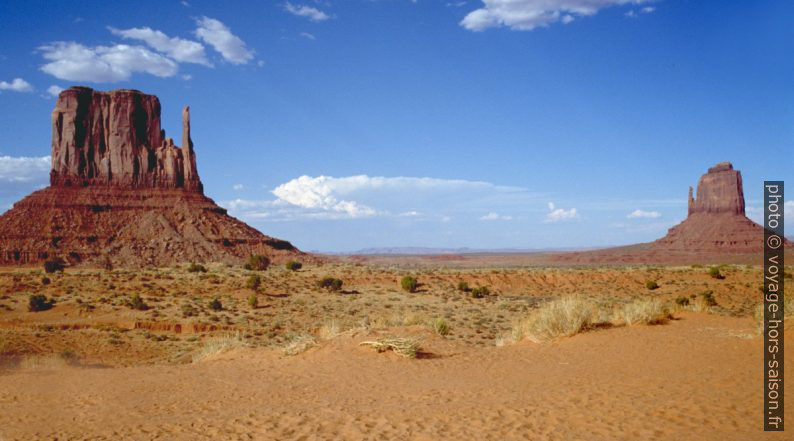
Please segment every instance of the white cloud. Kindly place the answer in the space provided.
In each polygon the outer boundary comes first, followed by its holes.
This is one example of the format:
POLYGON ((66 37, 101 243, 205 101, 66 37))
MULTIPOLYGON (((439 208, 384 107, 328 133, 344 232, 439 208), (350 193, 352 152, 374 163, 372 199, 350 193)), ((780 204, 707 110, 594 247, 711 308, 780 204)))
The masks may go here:
POLYGON ((317 22, 324 21, 330 18, 330 16, 316 8, 308 6, 302 5, 294 5, 288 1, 284 6, 285 10, 294 15, 307 18, 312 21, 317 22))
POLYGON ((640 209, 636 209, 625 217, 633 219, 636 218, 642 218, 653 219, 658 218, 662 215, 657 211, 645 211, 640 209))
POLYGON ((176 37, 170 37, 158 30, 154 30, 148 27, 124 29, 117 29, 112 27, 108 27, 111 33, 126 39, 130 39, 143 41, 151 48, 166 55, 177 62, 201 64, 207 66, 211 65, 207 59, 205 54, 204 47, 201 43, 176 37))
POLYGON ((46 180, 51 169, 51 156, 37 157, 22 157, 0 156, 0 181, 11 182, 24 182, 41 181, 46 180))
POLYGON ((479 220, 486 221, 507 220, 511 220, 512 218, 511 216, 507 216, 501 215, 495 212, 489 212, 489 213, 485 215, 480 217, 479 220))
POLYGON ((6 90, 18 92, 29 92, 33 91, 33 87, 28 82, 21 78, 14 78, 10 83, 5 81, 0 81, 0 90, 6 90))
POLYGON ((641 9, 641 12, 646 14, 654 12, 656 9, 656 7, 650 6, 646 6, 641 9))
POLYGON ((482 7, 471 12, 461 21, 460 25, 469 30, 480 31, 493 27, 505 26, 511 29, 527 31, 559 22, 570 23, 576 17, 582 17, 595 15, 601 9, 608 7, 629 4, 639 4, 646 3, 651 0, 482 0, 482 7))
POLYGON ((301 176, 275 188, 272 193, 278 197, 280 201, 306 209, 319 209, 323 211, 345 214, 351 218, 370 217, 377 214, 376 210, 353 201, 339 199, 335 194, 349 192, 351 187, 368 185, 364 176, 345 178, 336 178, 323 176, 317 177, 301 176))
POLYGON ((226 207, 246 217, 274 220, 285 220, 306 218, 315 219, 353 219, 375 217, 420 217, 430 219, 449 219, 449 213, 484 211, 481 206, 494 207, 509 204, 525 204, 532 195, 522 188, 499 186, 485 182, 448 179, 409 177, 372 177, 365 175, 343 177, 317 176, 301 176, 278 186, 271 192, 276 196, 276 200, 235 200, 227 203, 226 207))
POLYGON ((240 191, 244 189, 245 188, 243 184, 235 184, 234 183, 233 188, 236 191, 240 191))
POLYGON ((316 38, 313 34, 306 32, 301 32, 299 35, 302 37, 312 40, 315 40, 316 38))
POLYGON ((228 27, 218 20, 206 16, 196 20, 198 26, 194 34, 200 39, 211 46, 222 55, 224 59, 234 64, 245 64, 254 58, 254 52, 246 47, 244 41, 232 33, 228 27))
POLYGON ((785 219, 792 219, 792 216, 794 216, 794 200, 789 200, 791 201, 786 201, 784 204, 784 215, 785 219))
POLYGON ((566 210, 562 208, 557 208, 553 202, 548 203, 549 212, 546 216, 544 222, 550 223, 574 219, 578 217, 577 209, 573 208, 566 210))
POLYGON ((49 94, 54 97, 57 97, 64 89, 65 88, 56 85, 52 85, 47 88, 48 95, 49 94))
POLYGON ((129 79, 133 73, 140 72, 151 74, 160 77, 170 77, 176 74, 178 69, 177 64, 168 58, 140 46, 133 46, 122 44, 111 46, 104 46, 88 47, 75 42, 65 42, 61 41, 52 43, 39 47, 45 59, 50 61, 42 66, 41 70, 57 78, 70 81, 115 82, 129 79))

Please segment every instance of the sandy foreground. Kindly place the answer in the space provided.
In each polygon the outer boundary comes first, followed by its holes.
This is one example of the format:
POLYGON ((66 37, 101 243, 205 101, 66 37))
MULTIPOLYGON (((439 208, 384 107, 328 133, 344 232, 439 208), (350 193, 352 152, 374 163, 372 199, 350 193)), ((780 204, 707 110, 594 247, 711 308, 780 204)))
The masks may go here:
MULTIPOLYGON (((752 319, 684 312, 667 325, 623 327, 593 331, 549 344, 522 343, 505 347, 471 348, 436 337, 426 337, 423 345, 428 354, 419 359, 403 359, 392 353, 379 353, 356 344, 372 335, 344 334, 298 356, 288 357, 276 349, 239 349, 196 364, 115 368, 63 367, 6 370, 0 374, 0 440, 60 439, 272 439, 327 440, 331 439, 410 440, 464 439, 481 440, 590 440, 611 439, 739 440, 788 439, 785 435, 762 432, 762 338, 752 336, 752 319)), ((786 417, 794 425, 794 413, 789 405, 786 417)), ((794 357, 787 355, 789 376, 794 357)), ((794 396, 789 382, 785 393, 794 396)))

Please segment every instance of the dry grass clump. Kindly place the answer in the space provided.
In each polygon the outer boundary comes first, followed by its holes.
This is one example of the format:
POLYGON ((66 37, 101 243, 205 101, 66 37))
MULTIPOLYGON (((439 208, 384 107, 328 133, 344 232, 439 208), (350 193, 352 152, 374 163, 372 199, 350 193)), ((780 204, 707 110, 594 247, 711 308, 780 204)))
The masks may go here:
POLYGON ((234 349, 246 347, 247 345, 240 333, 228 334, 214 338, 208 341, 193 355, 192 360, 195 363, 205 360, 234 349))
POLYGON ((616 319, 621 320, 627 325, 644 324, 648 325, 655 324, 661 324, 672 318, 669 306, 659 298, 640 298, 626 304, 616 312, 616 319))
POLYGON ((326 323, 319 328, 317 333, 319 338, 326 340, 334 338, 341 334, 341 329, 339 324, 335 319, 330 322, 326 323))
POLYGON ((388 337, 372 341, 365 341, 358 344, 375 348, 379 352, 384 352, 390 350, 401 356, 408 358, 416 358, 420 348, 420 340, 416 338, 388 337))
POLYGON ((545 304, 524 319, 514 328, 512 337, 515 341, 525 338, 538 342, 543 342, 574 335, 592 326, 597 324, 598 310, 594 303, 577 297, 564 297, 545 304))
POLYGON ((294 337, 291 341, 284 346, 283 350, 284 354, 288 356, 292 356, 300 354, 317 345, 315 337, 308 335, 299 335, 294 337))
POLYGON ((448 322, 443 317, 439 317, 430 321, 429 325, 432 330, 438 335, 443 337, 450 333, 450 326, 448 322))

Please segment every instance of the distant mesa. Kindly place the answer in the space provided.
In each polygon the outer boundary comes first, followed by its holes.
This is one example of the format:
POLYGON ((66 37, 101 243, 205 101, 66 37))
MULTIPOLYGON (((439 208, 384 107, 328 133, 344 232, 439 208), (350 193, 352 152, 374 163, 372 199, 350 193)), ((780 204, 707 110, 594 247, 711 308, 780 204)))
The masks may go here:
POLYGON ((52 116, 52 165, 49 187, 35 192, 21 200, 0 217, 0 265, 30 265, 58 256, 73 264, 103 264, 108 261, 117 266, 165 266, 186 262, 216 262, 239 263, 252 254, 262 254, 277 262, 295 259, 312 262, 316 257, 303 253, 286 241, 269 237, 233 217, 204 195, 197 168, 196 156, 190 134, 190 112, 188 106, 183 109, 182 147, 178 147, 162 130, 160 120, 161 107, 157 97, 134 90, 95 91, 86 87, 73 87, 59 94, 52 116))
MULTIPOLYGON (((762 227, 746 217, 742 178, 740 171, 734 169, 730 162, 721 162, 710 168, 698 181, 696 196, 689 187, 688 216, 684 221, 669 229, 668 234, 662 238, 650 243, 583 252, 561 254, 555 258, 559 261, 591 263, 641 263, 696 262, 704 259, 727 261, 731 260, 732 256, 764 253, 764 231, 762 227)), ((786 241, 786 248, 794 246, 790 241, 786 241)))

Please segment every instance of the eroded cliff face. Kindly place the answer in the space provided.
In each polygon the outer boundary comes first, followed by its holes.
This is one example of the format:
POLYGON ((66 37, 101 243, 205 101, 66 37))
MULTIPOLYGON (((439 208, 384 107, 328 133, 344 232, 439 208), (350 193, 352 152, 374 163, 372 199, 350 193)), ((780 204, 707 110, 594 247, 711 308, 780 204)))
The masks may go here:
POLYGON ((112 186, 126 188, 181 188, 189 191, 202 192, 203 188, 198 175, 190 132, 189 111, 187 106, 183 112, 183 148, 177 147, 171 138, 166 138, 160 122, 161 107, 157 97, 134 90, 97 91, 84 87, 73 87, 62 92, 59 96, 52 114, 52 166, 50 182, 52 186, 112 186))
POLYGON ((697 197, 693 199, 692 190, 690 186, 688 215, 690 216, 696 213, 708 213, 712 214, 723 213, 728 213, 740 215, 745 215, 745 203, 744 199, 741 173, 733 168, 731 162, 722 162, 710 168, 707 173, 701 176, 697 188, 697 197))
POLYGON ((301 252, 288 242, 267 236, 231 216, 203 193, 196 166, 196 157, 190 135, 190 111, 186 106, 183 111, 182 149, 164 135, 160 122, 160 104, 157 97, 132 90, 101 92, 83 87, 74 87, 60 93, 52 117, 52 158, 51 185, 24 198, 0 216, 0 265, 33 265, 52 258, 61 258, 73 265, 101 265, 107 262, 120 267, 166 266, 189 262, 240 264, 252 254, 262 254, 279 264, 293 259, 305 262, 320 262, 318 258, 301 252))

